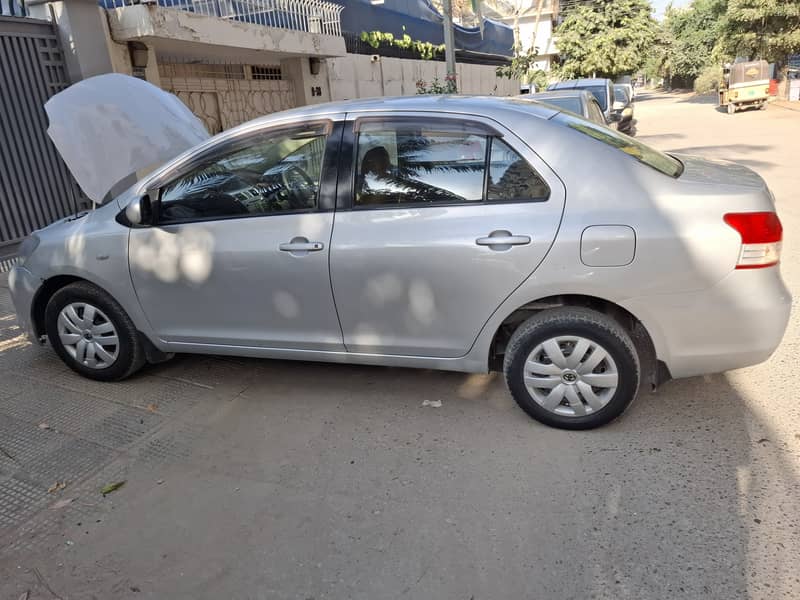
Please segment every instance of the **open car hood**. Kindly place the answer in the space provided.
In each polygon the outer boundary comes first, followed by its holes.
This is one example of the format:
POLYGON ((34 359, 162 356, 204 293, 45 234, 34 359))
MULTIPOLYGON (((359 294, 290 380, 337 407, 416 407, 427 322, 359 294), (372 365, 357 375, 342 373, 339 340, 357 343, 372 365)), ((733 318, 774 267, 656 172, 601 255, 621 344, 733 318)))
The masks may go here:
POLYGON ((48 133, 69 169, 86 195, 95 203, 102 203, 110 191, 119 192, 121 186, 128 187, 137 175, 151 170, 210 137, 202 122, 175 96, 143 80, 120 74, 106 74, 80 81, 49 99, 45 105, 50 124, 48 133))

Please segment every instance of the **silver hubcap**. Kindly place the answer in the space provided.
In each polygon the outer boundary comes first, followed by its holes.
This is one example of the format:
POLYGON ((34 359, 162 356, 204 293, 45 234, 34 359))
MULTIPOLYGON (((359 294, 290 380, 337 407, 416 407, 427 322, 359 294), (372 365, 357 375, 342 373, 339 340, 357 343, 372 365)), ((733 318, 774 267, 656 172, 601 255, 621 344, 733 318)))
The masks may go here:
POLYGON ((85 366, 96 369, 106 368, 113 364, 117 358, 119 350, 119 342, 117 332, 111 321, 100 309, 87 303, 75 302, 64 307, 59 314, 58 321, 58 333, 61 343, 69 354, 78 362, 85 366))
POLYGON ((617 389, 619 377, 616 365, 609 353, 600 345, 586 338, 575 336, 559 336, 545 341, 534 348, 525 362, 524 379, 527 390, 535 401, 548 411, 564 416, 573 417, 583 416, 600 410, 610 401, 617 389))

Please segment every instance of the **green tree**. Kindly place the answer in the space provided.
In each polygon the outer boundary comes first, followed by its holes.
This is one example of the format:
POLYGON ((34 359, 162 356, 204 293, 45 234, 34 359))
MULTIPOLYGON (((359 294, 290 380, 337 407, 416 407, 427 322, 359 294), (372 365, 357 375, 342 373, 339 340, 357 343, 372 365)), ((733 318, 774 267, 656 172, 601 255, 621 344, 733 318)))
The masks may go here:
POLYGON ((651 15, 652 7, 648 0, 596 0, 592 3, 580 5, 570 10, 561 25, 556 29, 557 44, 561 57, 560 74, 564 77, 600 76, 615 77, 636 72, 643 66, 649 55, 656 33, 656 24, 651 15))
POLYGON ((663 32, 665 43, 664 59, 662 67, 665 74, 689 80, 695 79, 700 72, 710 64, 720 62, 714 54, 715 47, 722 35, 723 16, 726 10, 726 0, 693 0, 689 6, 684 8, 668 7, 663 24, 663 32))
POLYGON ((800 0, 729 0, 726 14, 722 24, 723 34, 720 40, 723 51, 730 56, 743 56, 751 58, 761 58, 771 61, 783 62, 788 55, 800 51, 800 0))

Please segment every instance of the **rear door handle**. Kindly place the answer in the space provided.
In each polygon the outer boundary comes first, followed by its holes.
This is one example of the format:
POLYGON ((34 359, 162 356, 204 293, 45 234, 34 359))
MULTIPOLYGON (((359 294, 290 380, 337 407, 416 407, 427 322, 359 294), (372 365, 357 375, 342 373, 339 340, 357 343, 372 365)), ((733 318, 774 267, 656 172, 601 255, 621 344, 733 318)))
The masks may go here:
POLYGON ((322 242, 310 241, 304 237, 295 237, 289 242, 279 244, 279 250, 282 251, 302 255, 307 253, 320 251, 324 249, 324 245, 322 242))
POLYGON ((505 230, 497 230, 492 232, 487 236, 476 239, 476 244, 480 246, 489 246, 497 250, 505 250, 515 245, 526 245, 531 243, 531 237, 526 235, 514 235, 510 232, 505 230))

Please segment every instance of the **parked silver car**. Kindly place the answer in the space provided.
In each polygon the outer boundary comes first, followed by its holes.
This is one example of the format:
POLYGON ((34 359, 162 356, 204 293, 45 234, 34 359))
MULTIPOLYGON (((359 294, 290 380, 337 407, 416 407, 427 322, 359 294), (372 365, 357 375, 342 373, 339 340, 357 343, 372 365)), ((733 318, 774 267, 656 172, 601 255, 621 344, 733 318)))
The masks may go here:
POLYGON ((11 271, 10 286, 20 323, 35 342, 48 342, 72 369, 95 380, 118 380, 178 352, 261 357, 481 372, 502 370, 515 400, 530 416, 552 426, 577 429, 603 425, 622 413, 643 385, 746 366, 765 360, 781 342, 792 302, 778 269, 782 232, 771 194, 761 177, 743 166, 661 153, 605 127, 546 105, 516 99, 418 96, 325 104, 269 115, 223 133, 178 156, 105 205, 36 231, 22 246, 22 262, 11 271))
POLYGON ((583 117, 588 120, 603 125, 608 125, 606 118, 599 104, 593 94, 586 90, 578 89, 572 90, 559 90, 543 92, 528 96, 520 95, 519 98, 524 99, 533 100, 551 105, 563 111, 568 111, 583 117))

